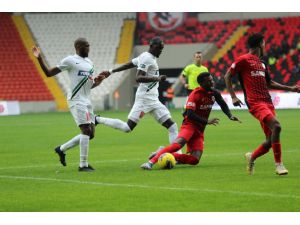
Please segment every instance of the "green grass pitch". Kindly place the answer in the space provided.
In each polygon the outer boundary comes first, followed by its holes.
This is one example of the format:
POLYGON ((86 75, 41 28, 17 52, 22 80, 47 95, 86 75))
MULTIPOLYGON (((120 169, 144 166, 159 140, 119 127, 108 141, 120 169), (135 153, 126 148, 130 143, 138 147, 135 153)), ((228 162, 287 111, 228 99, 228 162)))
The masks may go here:
MULTIPOLYGON (((229 120, 220 111, 213 111, 210 117, 217 117, 221 119, 219 127, 208 126, 205 133, 205 149, 201 162, 197 166, 177 165, 173 170, 160 170, 156 168, 151 171, 143 171, 139 167, 147 158, 150 152, 154 150, 160 145, 168 145, 168 135, 166 129, 161 126, 150 116, 146 115, 132 133, 125 133, 103 126, 96 127, 96 137, 90 142, 89 162, 97 170, 92 173, 78 173, 79 153, 79 147, 67 151, 67 167, 61 167, 53 148, 80 133, 69 113, 30 114, 18 116, 0 117, 1 140, 0 175, 0 212, 76 211, 109 212, 158 212, 162 211, 199 212, 209 211, 216 212, 223 212, 300 211, 300 160, 299 137, 300 129, 299 110, 277 110, 278 117, 281 122, 282 130, 281 140, 283 148, 283 159, 286 166, 289 170, 289 175, 281 177, 275 175, 273 156, 272 152, 257 160, 254 176, 246 175, 244 153, 257 147, 264 139, 259 123, 246 111, 234 111, 235 115, 239 116, 243 123, 239 124, 229 120)), ((126 120, 128 112, 102 112, 103 116, 118 118, 126 120)), ((180 127, 182 118, 179 110, 174 110, 171 115, 180 127)))

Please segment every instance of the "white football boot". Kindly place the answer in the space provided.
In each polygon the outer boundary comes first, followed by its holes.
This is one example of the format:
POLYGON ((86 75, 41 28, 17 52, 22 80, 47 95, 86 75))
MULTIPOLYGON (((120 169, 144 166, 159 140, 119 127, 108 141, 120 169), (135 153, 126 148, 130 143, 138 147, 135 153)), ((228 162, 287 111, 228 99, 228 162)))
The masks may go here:
POLYGON ((288 173, 288 171, 283 164, 284 163, 276 163, 275 166, 276 166, 275 170, 276 174, 281 175, 287 175, 288 173))
POLYGON ((148 170, 152 170, 152 168, 153 164, 149 162, 145 162, 147 163, 143 163, 140 167, 141 169, 148 170))
POLYGON ((254 173, 254 162, 251 158, 252 154, 251 152, 247 152, 245 155, 245 157, 247 162, 247 166, 246 168, 249 175, 253 175, 254 173))

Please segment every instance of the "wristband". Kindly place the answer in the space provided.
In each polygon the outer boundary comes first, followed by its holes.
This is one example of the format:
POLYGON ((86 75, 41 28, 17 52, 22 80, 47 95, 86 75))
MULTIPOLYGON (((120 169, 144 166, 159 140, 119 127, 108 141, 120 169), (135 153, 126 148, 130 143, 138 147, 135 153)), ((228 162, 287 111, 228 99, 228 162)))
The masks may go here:
POLYGON ((111 74, 113 74, 113 69, 109 69, 108 72, 111 74))

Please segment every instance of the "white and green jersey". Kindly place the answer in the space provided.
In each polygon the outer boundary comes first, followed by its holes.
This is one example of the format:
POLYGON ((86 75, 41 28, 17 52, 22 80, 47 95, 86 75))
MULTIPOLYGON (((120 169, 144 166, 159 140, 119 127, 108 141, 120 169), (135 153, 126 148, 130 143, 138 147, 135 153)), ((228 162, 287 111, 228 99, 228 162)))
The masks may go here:
POLYGON ((79 102, 83 103, 88 105, 91 104, 90 97, 91 88, 93 84, 92 76, 94 72, 94 66, 91 60, 87 58, 83 58, 76 54, 75 55, 69 56, 61 60, 61 62, 56 66, 62 71, 67 70, 71 83, 67 98, 68 99, 69 107, 79 102))
MULTIPOLYGON (((137 69, 146 72, 146 76, 154 76, 158 77, 159 75, 159 68, 156 59, 157 59, 155 56, 148 52, 144 52, 137 57, 133 59, 132 58, 132 63, 137 66, 137 69)), ((139 84, 136 94, 136 99, 143 99, 158 100, 159 93, 158 91, 159 83, 157 80, 156 82, 142 83, 139 84)))

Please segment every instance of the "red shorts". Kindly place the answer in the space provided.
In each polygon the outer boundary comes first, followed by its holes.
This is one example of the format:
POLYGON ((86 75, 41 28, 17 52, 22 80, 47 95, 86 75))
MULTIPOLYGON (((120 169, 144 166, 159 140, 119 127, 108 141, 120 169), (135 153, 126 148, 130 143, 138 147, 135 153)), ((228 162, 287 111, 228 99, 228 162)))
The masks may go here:
POLYGON ((200 131, 198 127, 192 124, 183 124, 180 129, 180 131, 178 135, 178 138, 184 138, 187 142, 187 152, 198 151, 203 151, 204 147, 204 133, 201 131, 200 131))
POLYGON ((255 118, 259 120, 262 128, 266 136, 270 136, 272 133, 268 126, 267 127, 267 122, 274 118, 276 115, 274 106, 270 103, 263 103, 260 102, 252 104, 251 103, 249 111, 255 118))

